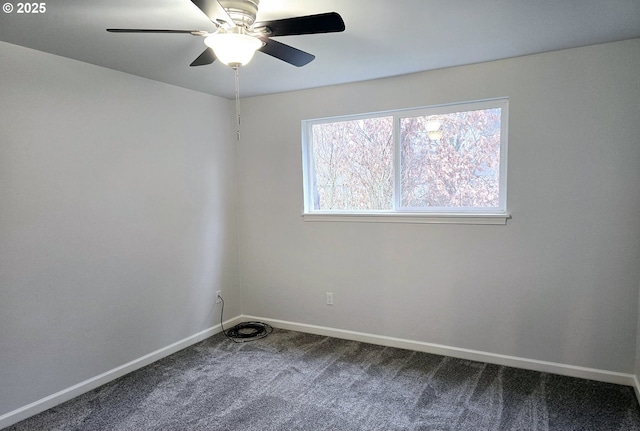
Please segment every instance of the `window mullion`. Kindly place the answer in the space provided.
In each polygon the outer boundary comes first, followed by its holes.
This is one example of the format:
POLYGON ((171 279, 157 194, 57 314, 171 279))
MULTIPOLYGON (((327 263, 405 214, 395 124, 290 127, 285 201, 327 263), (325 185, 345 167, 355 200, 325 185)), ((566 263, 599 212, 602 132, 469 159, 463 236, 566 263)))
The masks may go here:
POLYGON ((400 130, 400 116, 394 113, 393 130, 393 147, 394 145, 393 176, 394 180, 393 187, 393 211, 399 211, 401 207, 401 153, 400 130))

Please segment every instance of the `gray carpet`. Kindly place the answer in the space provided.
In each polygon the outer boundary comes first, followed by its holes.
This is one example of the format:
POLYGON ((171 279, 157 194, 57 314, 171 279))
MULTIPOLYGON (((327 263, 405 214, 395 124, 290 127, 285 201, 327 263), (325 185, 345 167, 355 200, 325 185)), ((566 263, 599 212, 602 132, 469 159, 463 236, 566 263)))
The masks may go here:
POLYGON ((276 329, 266 339, 236 345, 220 334, 13 426, 7 430, 49 431, 94 430, 225 430, 261 431, 276 430, 437 430, 441 431, 466 430, 550 430, 640 431, 640 411, 632 388, 451 358, 435 355, 276 329))

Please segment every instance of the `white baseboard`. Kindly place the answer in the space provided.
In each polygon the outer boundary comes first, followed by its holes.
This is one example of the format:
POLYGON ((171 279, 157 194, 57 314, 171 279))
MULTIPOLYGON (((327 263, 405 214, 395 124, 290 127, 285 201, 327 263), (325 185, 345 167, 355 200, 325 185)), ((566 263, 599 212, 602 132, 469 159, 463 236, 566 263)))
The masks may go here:
POLYGON ((518 357, 436 344, 338 329, 319 326, 244 315, 243 320, 255 320, 265 322, 276 328, 292 330, 350 340, 435 354, 500 365, 593 380, 630 386, 634 387, 640 401, 640 385, 634 375, 598 369, 518 357))
MULTIPOLYGON (((219 324, 148 354, 113 369, 53 394, 0 416, 0 429, 7 427, 27 418, 78 396, 129 373, 152 363, 220 332, 222 327, 219 324)), ((224 327, 230 327, 245 320, 242 315, 224 322, 224 327)))
POLYGON ((638 381, 638 377, 639 376, 635 375, 633 377, 634 384, 633 386, 637 400, 640 402, 640 382, 638 381))

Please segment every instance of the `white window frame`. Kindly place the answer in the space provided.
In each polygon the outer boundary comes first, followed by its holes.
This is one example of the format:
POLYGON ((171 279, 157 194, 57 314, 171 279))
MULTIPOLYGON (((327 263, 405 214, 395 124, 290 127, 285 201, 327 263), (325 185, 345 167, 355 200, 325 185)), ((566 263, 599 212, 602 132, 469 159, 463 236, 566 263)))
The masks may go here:
POLYGON ((370 222, 433 223, 444 224, 504 224, 511 217, 507 210, 507 152, 508 130, 508 97, 397 110, 324 118, 302 120, 303 193, 304 201, 302 214, 304 221, 370 222), (424 116, 485 109, 501 108, 500 162, 499 171, 499 206, 494 208, 431 208, 427 211, 423 208, 401 208, 401 160, 400 123, 402 118, 420 116, 424 116), (314 167, 311 148, 312 142, 312 125, 377 117, 393 117, 394 172, 393 197, 394 210, 313 210, 313 195, 310 182, 314 167))

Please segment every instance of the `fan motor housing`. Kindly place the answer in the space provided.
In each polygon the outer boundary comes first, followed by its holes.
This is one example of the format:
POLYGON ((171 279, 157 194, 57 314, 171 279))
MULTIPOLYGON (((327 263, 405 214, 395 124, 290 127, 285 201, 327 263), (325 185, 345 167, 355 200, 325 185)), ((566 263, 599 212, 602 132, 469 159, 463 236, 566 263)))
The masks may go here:
POLYGON ((260 0, 219 0, 220 5, 226 10, 236 25, 246 27, 252 26, 256 19, 259 3, 260 0))

